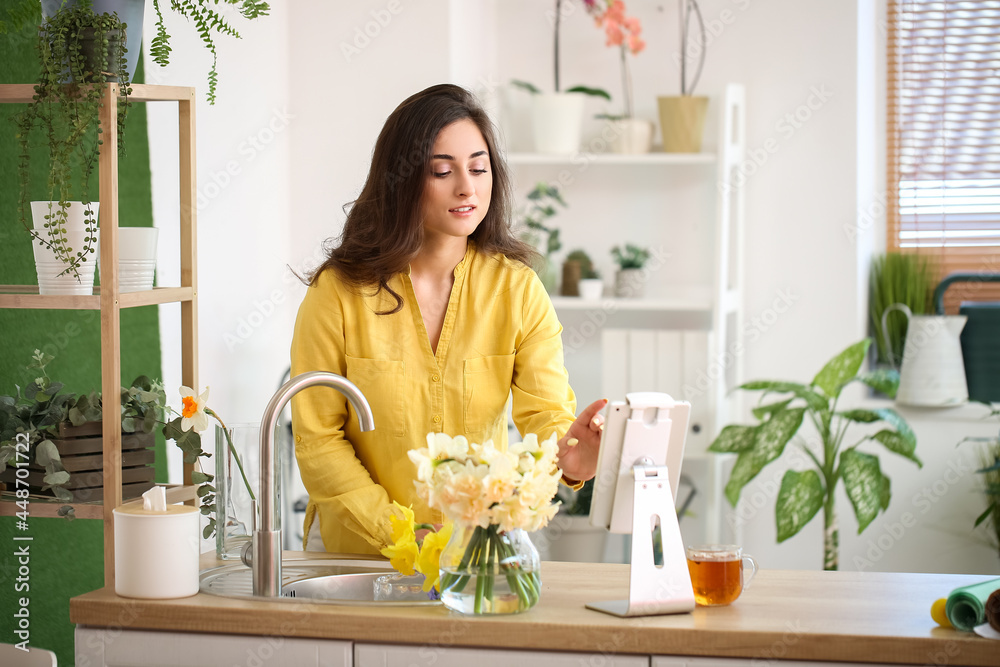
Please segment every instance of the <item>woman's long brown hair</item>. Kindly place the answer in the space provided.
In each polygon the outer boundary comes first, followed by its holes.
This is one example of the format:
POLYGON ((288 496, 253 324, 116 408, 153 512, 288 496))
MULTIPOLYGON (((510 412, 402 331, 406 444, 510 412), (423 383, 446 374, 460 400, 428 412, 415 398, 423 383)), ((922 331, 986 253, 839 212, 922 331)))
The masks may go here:
POLYGON ((472 93, 456 85, 442 84, 430 87, 406 99, 389 116, 375 144, 370 171, 359 197, 349 207, 345 224, 338 244, 329 251, 328 258, 308 279, 311 286, 324 270, 334 269, 342 280, 357 289, 375 288, 375 293, 385 290, 396 302, 395 307, 379 314, 390 314, 402 310, 403 298, 388 285, 390 279, 405 269, 420 249, 423 237, 420 203, 434 142, 442 129, 459 120, 469 119, 478 127, 488 147, 493 180, 491 201, 486 215, 470 238, 480 253, 491 254, 499 253, 530 266, 537 253, 532 247, 516 238, 511 231, 512 191, 508 167, 498 148, 493 124, 472 93))

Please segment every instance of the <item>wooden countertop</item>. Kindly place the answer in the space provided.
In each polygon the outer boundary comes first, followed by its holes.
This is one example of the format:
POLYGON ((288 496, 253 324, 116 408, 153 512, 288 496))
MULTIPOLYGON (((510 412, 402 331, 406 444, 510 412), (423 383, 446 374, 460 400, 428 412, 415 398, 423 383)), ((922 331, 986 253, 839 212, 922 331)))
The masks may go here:
MULTIPOLYGON (((71 599, 69 616, 74 623, 94 627, 341 639, 362 642, 397 643, 425 646, 471 646, 639 654, 681 655, 913 664, 1000 666, 1000 642, 937 626, 930 618, 931 603, 956 588, 991 578, 969 575, 761 570, 740 599, 728 607, 700 608, 688 614, 622 619, 584 608, 585 603, 627 597, 629 567, 625 565, 545 562, 542 569, 542 596, 538 605, 526 613, 511 616, 469 617, 438 607, 366 607, 234 599, 203 594, 176 600, 133 600, 119 597, 106 587, 71 599)), ((214 563, 214 555, 205 554, 202 565, 214 563)))

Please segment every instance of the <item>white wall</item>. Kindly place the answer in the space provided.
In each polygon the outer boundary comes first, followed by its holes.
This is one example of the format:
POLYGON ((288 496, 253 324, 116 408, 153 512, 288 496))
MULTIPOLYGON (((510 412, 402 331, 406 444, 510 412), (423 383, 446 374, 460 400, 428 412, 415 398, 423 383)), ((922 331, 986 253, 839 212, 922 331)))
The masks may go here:
MULTIPOLYGON (((340 232, 343 205, 353 199, 363 183, 374 140, 387 114, 405 97, 433 83, 452 80, 477 89, 501 119, 510 151, 528 149, 522 98, 502 85, 513 77, 551 88, 550 2, 534 0, 427 2, 384 0, 336 3, 313 1, 274 5, 273 15, 243 29, 245 40, 220 42, 220 88, 217 106, 198 105, 199 192, 209 196, 200 208, 201 383, 212 386, 212 406, 233 421, 256 421, 287 366, 291 329, 302 290, 285 266, 304 272, 321 260, 320 243, 340 232), (239 170, 224 187, 213 188, 233 162, 239 170), (247 142, 253 136, 270 139, 255 152, 247 142)), ((699 93, 717 95, 728 81, 744 83, 747 91, 746 236, 745 314, 758 333, 745 341, 745 377, 808 380, 831 355, 864 336, 867 259, 884 232, 879 215, 868 215, 882 187, 880 156, 876 48, 866 45, 882 36, 875 20, 876 0, 701 0, 711 34, 699 93), (792 295, 792 307, 776 316, 771 305, 782 295, 792 295)), ((941 477, 954 443, 967 434, 967 424, 915 415, 924 460, 937 462, 920 472, 904 461, 885 463, 898 493, 887 517, 857 538, 846 498, 840 505, 844 568, 886 526, 914 506, 912 490, 941 477)), ((678 93, 676 1, 630 0, 627 8, 643 21, 647 50, 632 60, 638 116, 655 120, 655 95, 678 93)), ((950 554, 929 518, 946 525, 949 515, 927 514, 883 557, 871 569, 935 569, 959 571, 996 570, 997 558, 984 550, 950 554)), ((617 59, 579 7, 563 24, 563 83, 604 86, 617 96, 620 84, 617 59)), ((766 567, 819 568, 821 557, 818 521, 785 545, 774 544, 773 499, 744 525, 744 544, 766 567)), ((176 218, 176 176, 161 170, 175 151, 171 128, 150 114, 156 224, 165 228, 176 218)), ((189 61, 178 47, 197 42, 187 25, 174 30, 176 63, 162 73, 162 81, 204 87, 205 53, 197 47, 189 61)), ((951 529, 959 533, 971 504, 972 475, 934 507, 936 512, 960 498, 951 529)), ((173 332, 164 321, 164 369, 175 369, 173 332)), ((611 178, 632 189, 647 176, 628 169, 611 178)), ((617 110, 588 102, 593 112, 617 110)))

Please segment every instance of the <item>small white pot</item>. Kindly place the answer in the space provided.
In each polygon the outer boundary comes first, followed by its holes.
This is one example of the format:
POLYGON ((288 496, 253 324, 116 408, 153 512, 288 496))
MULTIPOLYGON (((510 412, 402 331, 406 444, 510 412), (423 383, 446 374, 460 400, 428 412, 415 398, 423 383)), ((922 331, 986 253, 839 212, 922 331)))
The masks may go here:
POLYGON ((536 152, 544 154, 570 155, 579 151, 581 141, 584 106, 584 96, 579 93, 540 93, 532 96, 532 114, 534 143, 536 152))
POLYGON ((151 227, 122 227, 118 229, 119 249, 119 292, 129 292, 149 290, 153 288, 156 259, 158 229, 151 227))
MULTIPOLYGON (((56 257, 52 250, 35 239, 32 243, 40 295, 92 295, 95 275, 99 254, 99 240, 94 241, 95 254, 89 255, 77 270, 78 276, 66 271, 67 265, 56 257)), ((93 213, 95 231, 89 235, 85 230, 85 208, 81 202, 70 202, 66 227, 67 244, 74 254, 83 248, 87 235, 99 238, 99 229, 96 229, 99 202, 93 202, 89 205, 93 213)), ((58 202, 40 201, 32 201, 31 206, 33 227, 42 238, 48 240, 48 231, 45 227, 46 217, 58 207, 58 202)))
POLYGON ((646 272, 642 269, 631 269, 621 269, 616 273, 615 296, 627 298, 639 298, 644 295, 647 279, 646 272))
POLYGON ((582 279, 578 282, 579 296, 584 299, 589 300, 598 300, 602 297, 603 293, 604 284, 602 279, 582 279))
POLYGON ((633 118, 626 118, 613 121, 614 138, 612 142, 612 149, 614 153, 623 154, 644 154, 650 152, 652 144, 653 125, 650 121, 633 118))

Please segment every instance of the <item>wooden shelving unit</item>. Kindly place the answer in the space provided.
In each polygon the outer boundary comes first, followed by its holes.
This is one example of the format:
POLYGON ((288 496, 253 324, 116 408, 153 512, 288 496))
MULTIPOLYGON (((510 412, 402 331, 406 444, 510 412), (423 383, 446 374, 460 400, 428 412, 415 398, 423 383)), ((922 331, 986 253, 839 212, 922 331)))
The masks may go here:
MULTIPOLYGON (((99 158, 100 246, 99 269, 102 283, 93 296, 59 296, 39 295, 36 285, 0 285, 0 308, 71 310, 98 310, 101 314, 101 392, 104 397, 119 396, 121 384, 120 309, 176 302, 181 303, 182 355, 181 379, 187 386, 198 387, 197 312, 195 121, 195 88, 186 87, 133 84, 130 102, 175 102, 178 106, 179 136, 180 286, 124 294, 119 291, 118 264, 118 143, 115 131, 119 93, 117 83, 108 83, 99 123, 105 130, 99 158)), ((121 476, 121 423, 120 404, 115 401, 103 401, 103 467, 105 479, 103 503, 77 503, 73 509, 80 518, 99 518, 104 520, 104 576, 106 586, 114 585, 114 534, 113 509, 122 505, 121 476)), ((34 93, 34 84, 0 84, 0 103, 31 103, 34 93)), ((33 501, 32 516, 55 516, 62 503, 33 501)), ((168 502, 194 500, 193 487, 183 486, 168 490, 168 502)), ((17 508, 11 502, 0 503, 0 514, 9 515, 17 508)), ((190 485, 191 466, 185 466, 185 484, 190 485)))

